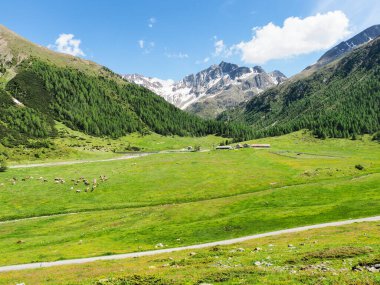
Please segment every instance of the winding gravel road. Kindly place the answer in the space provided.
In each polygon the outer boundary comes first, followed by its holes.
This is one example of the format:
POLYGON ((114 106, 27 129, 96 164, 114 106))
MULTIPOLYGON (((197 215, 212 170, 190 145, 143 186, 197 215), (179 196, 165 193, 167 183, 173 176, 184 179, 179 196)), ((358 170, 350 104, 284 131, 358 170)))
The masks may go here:
MULTIPOLYGON (((162 154, 185 153, 191 153, 191 151, 183 150, 163 150, 165 151, 152 152, 138 153, 130 154, 112 158, 104 159, 92 159, 82 160, 64 161, 48 162, 44 163, 26 164, 11 165, 7 168, 14 169, 23 168, 46 167, 65 165, 72 165, 77 164, 88 163, 105 162, 123 160, 137 158, 146 156, 154 154, 162 154)), ((200 151, 201 152, 206 152, 210 151, 209 149, 205 149, 200 151)))
POLYGON ((373 217, 363 218, 357 219, 353 219, 342 221, 325 223, 294 228, 281 230, 237 238, 213 242, 194 245, 172 248, 139 252, 101 256, 87 258, 73 259, 49 262, 44 262, 24 264, 5 266, 0 267, 0 272, 15 271, 28 269, 32 269, 64 265, 80 264, 103 260, 113 260, 130 258, 155 255, 159 254, 194 249, 198 249, 220 245, 228 245, 243 242, 249 240, 278 235, 299 232, 314 229, 329 227, 346 225, 355 223, 366 222, 380 221, 380 216, 375 216, 373 217))
POLYGON ((151 154, 153 153, 140 153, 138 154, 134 154, 126 155, 118 157, 106 159, 83 160, 67 161, 49 162, 45 163, 31 164, 22 164, 10 166, 8 167, 12 169, 23 168, 46 167, 55 166, 66 165, 70 165, 86 163, 103 162, 113 161, 131 159, 146 156, 151 154))

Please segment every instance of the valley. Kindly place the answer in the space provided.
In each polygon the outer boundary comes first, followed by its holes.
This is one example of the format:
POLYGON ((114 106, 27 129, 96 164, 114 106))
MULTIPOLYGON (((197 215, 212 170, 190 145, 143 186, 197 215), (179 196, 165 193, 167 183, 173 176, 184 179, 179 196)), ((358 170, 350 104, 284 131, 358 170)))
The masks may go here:
POLYGON ((167 248, 201 243, 305 225, 378 215, 378 187, 380 165, 378 144, 365 137, 357 141, 329 139, 322 143, 308 134, 300 132, 281 137, 259 140, 271 143, 272 149, 245 149, 229 151, 212 151, 196 153, 175 153, 159 154, 128 160, 61 166, 10 169, 1 176, 3 185, 0 189, 2 203, 1 220, 10 222, 0 224, 1 265, 58 260, 149 250, 162 247, 167 248), (98 178, 98 187, 93 191, 86 193, 84 184, 74 185, 70 179, 80 177, 90 180, 98 178), (290 156, 277 155, 285 150, 314 154, 290 156), (62 177, 66 183, 54 183, 55 177, 62 177), (99 181, 100 174, 109 178, 103 184, 99 181), (13 186, 9 181, 15 177, 18 181, 13 186), (363 165, 364 170, 356 169, 357 164, 363 165), (23 176, 35 178, 22 181, 23 176), (47 182, 38 180, 41 175, 47 182), (23 255, 17 254, 21 248, 23 255))
MULTIPOLYGON (((54 45, 36 45, 0 24, 0 284, 27 285, 33 284, 156 285, 277 284, 379 284, 380 265, 380 25, 373 25, 353 36, 345 27, 333 42, 315 50, 321 55, 317 61, 289 78, 272 66, 246 65, 230 63, 224 60, 241 55, 241 63, 248 63, 245 53, 254 51, 264 33, 288 30, 305 20, 310 24, 291 33, 295 38, 313 22, 310 17, 343 17, 342 12, 336 11, 305 18, 287 18, 282 29, 271 22, 266 29, 257 27, 250 31, 255 34, 250 42, 227 44, 215 35, 208 38, 215 50, 194 63, 200 69, 178 80, 165 80, 133 73, 117 72, 90 60, 92 51, 79 49, 81 41, 72 34, 60 34, 54 45)), ((179 60, 176 70, 182 70, 191 55, 181 52, 170 52, 155 41, 141 38, 135 41, 145 62, 138 70, 155 70, 161 75, 171 60, 179 60), (168 62, 154 67, 157 48, 163 49, 168 62)), ((314 36, 325 36, 319 30, 328 24, 323 24, 302 39, 314 43, 314 36)), ((151 31, 165 21, 150 17, 146 29, 151 31)), ((259 62, 269 54, 265 49, 252 55, 259 62)), ((281 59, 292 63, 294 54, 290 53, 281 59)), ((285 51, 294 43, 286 38, 285 51)), ((133 63, 129 48, 123 51, 133 63)), ((277 42, 279 54, 283 43, 277 42)))

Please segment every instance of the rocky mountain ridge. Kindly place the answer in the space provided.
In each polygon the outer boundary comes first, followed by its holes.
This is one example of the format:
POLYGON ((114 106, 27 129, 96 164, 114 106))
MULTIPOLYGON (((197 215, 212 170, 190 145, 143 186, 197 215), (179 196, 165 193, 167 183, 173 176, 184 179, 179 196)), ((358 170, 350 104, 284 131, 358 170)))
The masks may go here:
POLYGON ((276 70, 267 74, 261 66, 247 67, 241 67, 235 64, 229 63, 223 61, 218 65, 213 65, 195 74, 191 74, 176 82, 172 80, 164 80, 136 74, 124 75, 123 78, 129 81, 147 88, 159 95, 169 102, 180 108, 196 113, 204 117, 214 117, 223 110, 236 105, 269 88, 277 85, 286 80, 286 75, 276 70))
POLYGON ((374 25, 359 33, 347 40, 340 43, 329 50, 322 55, 315 64, 307 67, 306 70, 321 67, 339 58, 360 46, 367 43, 376 38, 380 36, 380 25, 374 25))

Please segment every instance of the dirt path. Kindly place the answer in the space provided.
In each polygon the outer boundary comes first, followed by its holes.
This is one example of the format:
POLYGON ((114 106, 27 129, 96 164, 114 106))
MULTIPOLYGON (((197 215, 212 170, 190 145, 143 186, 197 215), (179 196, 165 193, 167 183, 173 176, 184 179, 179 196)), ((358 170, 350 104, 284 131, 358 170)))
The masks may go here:
POLYGON ((30 164, 24 164, 9 166, 10 169, 24 168, 43 167, 57 166, 66 165, 71 165, 85 163, 104 162, 122 160, 137 158, 145 156, 152 154, 153 153, 142 153, 138 154, 131 154, 113 158, 96 160, 97 159, 91 160, 84 160, 66 161, 50 162, 46 163, 30 164))
POLYGON ((29 269, 34 269, 38 268, 65 265, 80 264, 103 260, 113 260, 130 258, 155 255, 159 254, 194 249, 198 249, 220 245, 228 245, 243 242, 249 240, 271 236, 275 236, 283 234, 300 232, 308 230, 328 227, 339 226, 362 222, 367 222, 380 221, 380 216, 376 216, 374 217, 363 218, 357 219, 353 219, 342 221, 325 223, 294 228, 281 230, 259 234, 252 235, 233 239, 187 246, 172 248, 139 252, 101 256, 87 258, 73 259, 49 262, 44 262, 24 264, 5 266, 0 267, 0 272, 15 271, 29 269))
MULTIPOLYGON (((44 163, 28 164, 22 164, 9 166, 8 168, 13 169, 22 168, 45 167, 55 166, 68 165, 80 164, 84 163, 88 163, 105 162, 123 160, 137 158, 146 156, 154 154, 162 154, 185 153, 190 153, 190 151, 178 150, 168 150, 166 151, 150 152, 142 153, 130 154, 118 157, 106 159, 96 159, 80 160, 66 161, 48 162, 44 163)), ((206 152, 210 150, 206 149, 204 150, 199 151, 201 152, 206 152)))

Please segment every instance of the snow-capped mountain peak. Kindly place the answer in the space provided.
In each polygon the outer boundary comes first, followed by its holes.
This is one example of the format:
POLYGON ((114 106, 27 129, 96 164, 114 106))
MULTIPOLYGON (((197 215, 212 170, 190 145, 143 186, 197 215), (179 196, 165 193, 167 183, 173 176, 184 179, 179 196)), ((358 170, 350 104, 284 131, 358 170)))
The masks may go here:
POLYGON ((172 80, 162 80, 157 78, 147 77, 138 74, 124 75, 123 78, 129 81, 147 88, 164 98, 169 102, 182 109, 185 109, 194 104, 202 102, 210 98, 216 100, 220 97, 225 97, 227 91, 233 87, 240 96, 236 96, 231 92, 229 103, 224 106, 226 108, 231 105, 235 105, 243 100, 268 88, 276 85, 287 79, 286 76, 278 71, 267 73, 260 66, 248 67, 239 67, 238 65, 222 61, 220 64, 211 66, 195 74, 186 75, 182 80, 175 82, 172 80), (245 93, 242 96, 241 92, 245 93))

